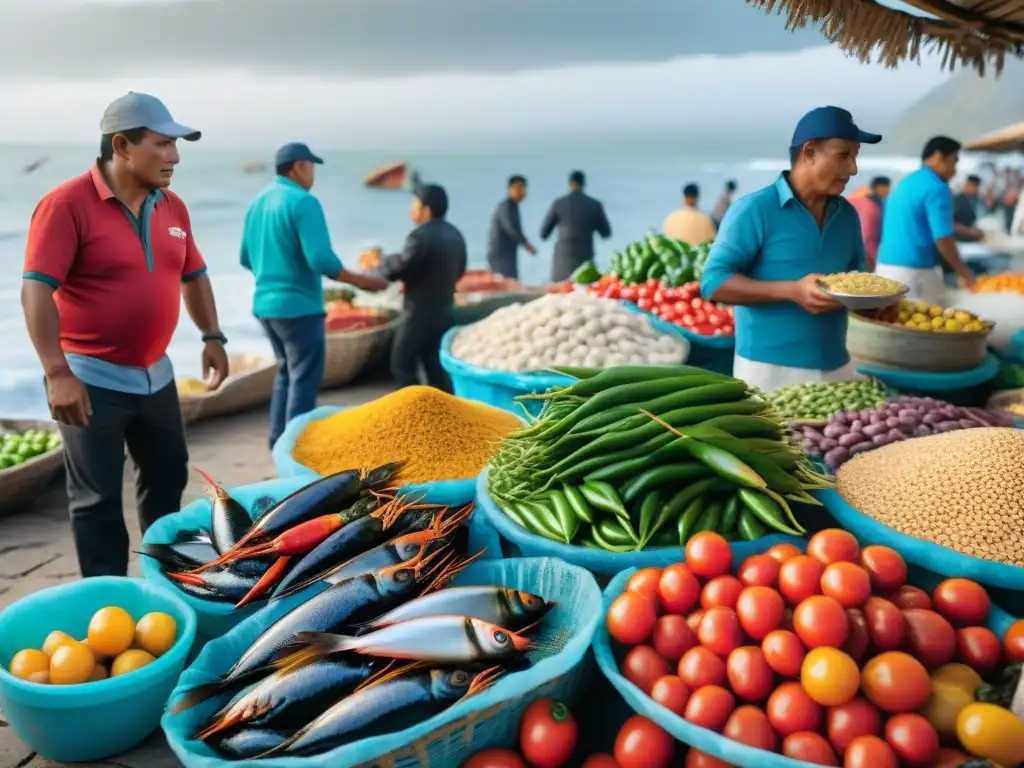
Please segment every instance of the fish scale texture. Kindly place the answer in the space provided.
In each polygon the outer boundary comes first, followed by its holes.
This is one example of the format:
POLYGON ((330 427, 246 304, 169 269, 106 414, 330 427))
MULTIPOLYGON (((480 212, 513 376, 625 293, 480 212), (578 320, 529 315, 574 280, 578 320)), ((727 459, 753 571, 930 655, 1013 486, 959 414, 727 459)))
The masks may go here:
MULTIPOLYGON (((534 593, 557 603, 532 635, 539 649, 530 653, 531 668, 502 677, 486 691, 463 700, 430 719, 404 731, 361 740, 315 756, 270 758, 251 763, 262 768, 352 768, 388 756, 387 765, 397 768, 447 768, 457 766, 478 750, 494 746, 511 746, 515 741, 520 714, 538 696, 552 696, 572 704, 582 691, 590 663, 588 649, 603 614, 601 592, 593 576, 584 569, 546 558, 479 561, 454 578, 453 586, 482 585, 506 586, 534 593)), ((225 636, 210 642, 180 680, 171 702, 188 688, 217 679, 283 611, 270 607, 246 619, 225 636)), ((162 724, 170 746, 186 768, 225 768, 239 763, 223 758, 206 745, 190 738, 226 700, 221 696, 178 714, 165 713, 162 724)))

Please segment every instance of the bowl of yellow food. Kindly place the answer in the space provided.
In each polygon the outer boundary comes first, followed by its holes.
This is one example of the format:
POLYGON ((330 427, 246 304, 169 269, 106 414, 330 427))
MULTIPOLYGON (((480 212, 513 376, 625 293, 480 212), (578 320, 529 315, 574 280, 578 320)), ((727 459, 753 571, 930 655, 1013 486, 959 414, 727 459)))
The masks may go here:
POLYGON ((848 309, 856 311, 881 309, 898 303, 909 290, 908 286, 897 281, 871 273, 853 272, 830 274, 817 281, 818 287, 848 309))

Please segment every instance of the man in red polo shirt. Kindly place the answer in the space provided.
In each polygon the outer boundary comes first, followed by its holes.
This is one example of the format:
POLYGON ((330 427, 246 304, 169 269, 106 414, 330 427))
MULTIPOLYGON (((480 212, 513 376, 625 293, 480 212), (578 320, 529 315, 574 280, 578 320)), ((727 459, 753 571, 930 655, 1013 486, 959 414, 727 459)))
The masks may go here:
POLYGON ((188 457, 174 375, 166 350, 178 321, 181 298, 205 342, 201 367, 215 390, 229 372, 211 284, 195 241, 184 202, 168 189, 179 157, 176 140, 198 141, 201 133, 176 123, 160 99, 134 91, 112 102, 102 116, 100 157, 89 171, 58 186, 40 201, 31 219, 23 274, 22 301, 28 331, 44 370, 48 402, 64 438, 70 515, 82 576, 127 574, 129 539, 123 517, 122 494, 125 446, 135 463, 138 512, 142 531, 160 517, 179 509, 187 478, 188 457))

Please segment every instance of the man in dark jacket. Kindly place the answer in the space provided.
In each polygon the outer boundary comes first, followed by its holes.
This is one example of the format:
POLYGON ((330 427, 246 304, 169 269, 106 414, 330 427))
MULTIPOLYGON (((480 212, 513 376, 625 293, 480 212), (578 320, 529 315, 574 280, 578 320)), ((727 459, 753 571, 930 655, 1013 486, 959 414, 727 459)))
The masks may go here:
POLYGON ((556 242, 552 270, 552 282, 566 281, 578 266, 594 256, 593 238, 596 232, 604 239, 611 238, 611 228, 601 202, 584 194, 585 177, 582 171, 573 171, 569 178, 570 193, 555 200, 544 219, 540 231, 541 239, 546 241, 557 225, 559 230, 556 242))
POLYGON ((492 216, 488 245, 487 259, 491 270, 507 278, 518 279, 517 252, 520 245, 531 255, 536 255, 536 249, 528 240, 522 230, 519 205, 526 197, 527 182, 524 176, 514 175, 508 180, 508 193, 506 198, 498 204, 492 216))
POLYGON ((465 271, 467 263, 466 243, 460 231, 445 219, 448 207, 446 191, 438 185, 428 184, 415 187, 411 219, 418 226, 408 235, 403 252, 383 258, 380 271, 387 280, 403 282, 405 319, 393 342, 390 363, 393 379, 401 387, 419 384, 419 365, 423 366, 428 385, 447 392, 452 392, 451 380, 440 364, 439 351, 442 336, 454 323, 454 297, 456 284, 465 271))

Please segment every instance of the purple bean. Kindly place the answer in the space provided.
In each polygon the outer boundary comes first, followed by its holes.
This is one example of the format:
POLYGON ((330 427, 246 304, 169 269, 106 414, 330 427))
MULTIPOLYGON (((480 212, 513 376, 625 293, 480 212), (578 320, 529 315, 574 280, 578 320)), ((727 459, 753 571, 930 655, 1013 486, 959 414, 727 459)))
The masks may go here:
POLYGON ((921 419, 920 415, 915 411, 911 409, 902 409, 899 413, 899 418, 902 423, 913 425, 919 423, 921 419))
POLYGON ((847 433, 849 427, 836 423, 831 423, 824 426, 823 433, 824 437, 831 438, 838 438, 847 433))
POLYGON ((813 454, 817 452, 817 445, 813 440, 805 439, 802 443, 802 447, 805 452, 809 454, 813 454))
POLYGON ((894 428, 899 427, 901 423, 900 419, 896 416, 889 416, 886 420, 886 425, 890 428, 894 428))
POLYGON ((959 421, 960 426, 965 429, 973 428, 977 428, 983 426, 973 419, 967 418, 961 418, 959 421))
POLYGON ((824 436, 821 432, 811 427, 805 426, 803 433, 805 437, 816 441, 820 441, 824 436))
POLYGON ((892 442, 892 440, 888 434, 884 433, 872 437, 872 442, 876 447, 880 447, 888 444, 892 442))
POLYGON ((943 421, 935 424, 934 429, 936 433, 942 433, 962 429, 959 421, 951 421, 943 421))
POLYGON ((863 434, 873 439, 877 435, 882 435, 888 432, 888 426, 883 422, 875 422, 864 427, 863 434))
POLYGON ((928 425, 934 425, 946 420, 942 414, 938 412, 932 412, 925 415, 922 419, 922 423, 928 425))
POLYGON ((846 412, 835 412, 829 419, 830 423, 841 424, 847 423, 846 412))
POLYGON ((933 434, 932 427, 928 425, 922 425, 924 424, 914 427, 913 432, 913 436, 918 437, 928 436, 933 434))
POLYGON ((877 446, 871 441, 863 441, 850 447, 850 452, 851 456, 866 451, 871 450, 877 446))
POLYGON ((863 420, 857 419, 851 424, 850 429, 851 432, 859 432, 863 429, 865 425, 863 420))
POLYGON ((980 422, 983 426, 996 426, 996 420, 999 417, 995 414, 986 410, 978 408, 968 408, 967 411, 969 416, 980 422))
POLYGON ((819 442, 818 446, 821 451, 826 452, 831 450, 835 448, 839 445, 837 440, 830 438, 824 438, 819 442))
POLYGON ((860 431, 856 432, 850 432, 838 438, 838 443, 840 447, 848 448, 865 440, 864 435, 860 431))
POLYGON ((901 430, 897 428, 893 428, 887 433, 891 441, 893 442, 906 439, 906 435, 901 430))
POLYGON ((826 453, 824 458, 827 466, 832 469, 835 469, 850 458, 850 453, 845 447, 837 447, 826 453))

